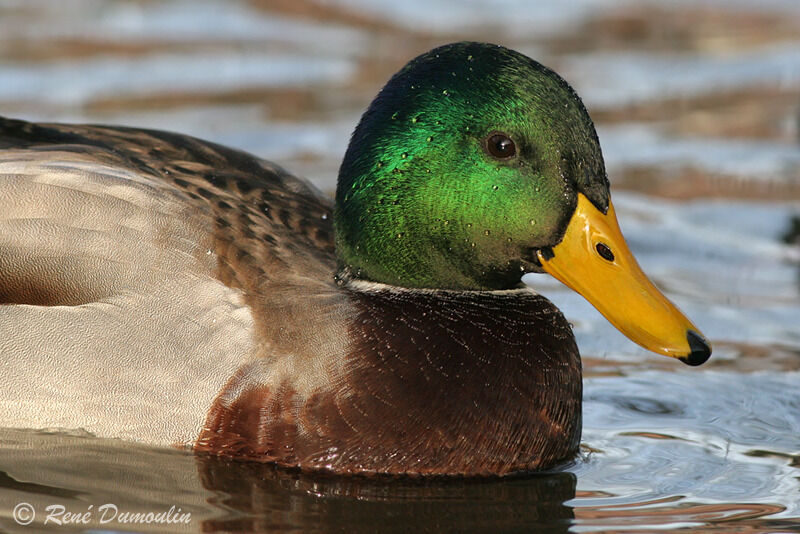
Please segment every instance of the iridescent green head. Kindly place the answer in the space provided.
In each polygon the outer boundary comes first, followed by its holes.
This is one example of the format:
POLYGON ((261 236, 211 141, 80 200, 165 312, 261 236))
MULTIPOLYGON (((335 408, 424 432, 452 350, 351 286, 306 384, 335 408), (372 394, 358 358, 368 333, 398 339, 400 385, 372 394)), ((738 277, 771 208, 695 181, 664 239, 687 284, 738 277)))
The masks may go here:
POLYGON ((339 173, 335 219, 337 251, 343 267, 354 277, 405 287, 465 289, 503 289, 518 286, 522 272, 540 271, 536 252, 555 246, 562 238, 582 192, 602 213, 608 210, 608 183, 598 139, 591 119, 574 90, 554 72, 520 53, 493 44, 457 43, 437 48, 411 61, 389 81, 364 114, 353 135, 339 173))

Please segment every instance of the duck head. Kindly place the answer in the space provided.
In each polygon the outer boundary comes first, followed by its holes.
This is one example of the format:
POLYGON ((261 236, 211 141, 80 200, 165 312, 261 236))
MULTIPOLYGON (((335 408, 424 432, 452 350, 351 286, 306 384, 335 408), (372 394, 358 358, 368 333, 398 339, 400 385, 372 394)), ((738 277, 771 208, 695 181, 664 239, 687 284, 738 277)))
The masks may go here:
POLYGON ((340 170, 336 194, 335 223, 337 255, 347 276, 403 287, 463 290, 500 290, 518 287, 523 273, 547 272, 584 296, 620 331, 647 349, 697 366, 707 360, 712 349, 697 328, 648 280, 629 251, 617 223, 600 146, 593 123, 576 92, 554 71, 519 53, 500 46, 477 43, 457 43, 437 48, 412 60, 388 82, 369 107, 354 132, 340 170))

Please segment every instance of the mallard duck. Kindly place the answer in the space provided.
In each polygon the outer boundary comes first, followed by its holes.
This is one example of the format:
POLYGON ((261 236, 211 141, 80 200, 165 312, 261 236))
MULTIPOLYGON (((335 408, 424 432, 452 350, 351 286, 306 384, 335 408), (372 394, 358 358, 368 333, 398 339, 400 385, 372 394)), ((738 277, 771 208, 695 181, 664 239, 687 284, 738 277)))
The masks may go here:
POLYGON ((547 272, 582 294, 621 331, 646 348, 698 366, 712 350, 700 331, 649 282, 628 250, 617 223, 599 142, 591 119, 575 91, 553 71, 514 50, 482 43, 456 43, 437 48, 412 60, 387 83, 361 118, 341 164, 334 202, 278 166, 242 152, 183 135, 142 129, 0 120, 0 352, 2 360, 0 415, 5 427, 81 429, 94 434, 335 473, 501 475, 547 468, 576 454, 581 432, 581 363, 571 327, 554 304, 519 282, 524 273, 547 272))

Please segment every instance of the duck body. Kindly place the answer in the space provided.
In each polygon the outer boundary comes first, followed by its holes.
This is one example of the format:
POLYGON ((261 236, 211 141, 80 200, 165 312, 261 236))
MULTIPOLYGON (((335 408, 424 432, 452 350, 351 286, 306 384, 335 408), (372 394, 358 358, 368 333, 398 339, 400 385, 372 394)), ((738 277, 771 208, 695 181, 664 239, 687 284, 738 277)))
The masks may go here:
POLYGON ((203 451, 342 473, 500 474, 540 468, 575 453, 580 435, 581 364, 569 325, 550 301, 528 289, 473 291, 408 289, 356 280, 336 279, 331 202, 303 181, 262 159, 186 136, 134 129, 29 123, 0 118, 0 198, 3 204, 0 291, 0 352, 3 356, 1 419, 12 427, 82 429, 99 436, 192 447, 203 451))
POLYGON ((276 165, 241 152, 186 136, 156 131, 101 126, 38 124, 0 118, 0 423, 12 427, 82 429, 99 436, 190 447, 195 451, 344 474, 503 475, 551 467, 577 453, 581 428, 581 362, 569 323, 548 300, 520 283, 523 273, 548 272, 585 296, 621 331, 647 348, 697 366, 709 357, 710 347, 696 328, 648 281, 628 251, 616 222, 598 139, 588 113, 571 87, 554 72, 513 50, 480 43, 454 43, 416 57, 389 81, 362 116, 343 159, 334 202, 276 165))

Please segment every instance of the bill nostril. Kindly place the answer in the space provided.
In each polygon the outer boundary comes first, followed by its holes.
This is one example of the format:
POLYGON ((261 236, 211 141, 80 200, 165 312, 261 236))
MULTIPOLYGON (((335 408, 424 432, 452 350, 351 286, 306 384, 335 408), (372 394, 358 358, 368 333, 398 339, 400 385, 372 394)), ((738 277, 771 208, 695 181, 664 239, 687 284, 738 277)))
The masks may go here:
POLYGON ((596 244, 595 248, 597 252, 601 257, 610 262, 614 261, 615 257, 612 251, 605 243, 600 242, 596 244))

